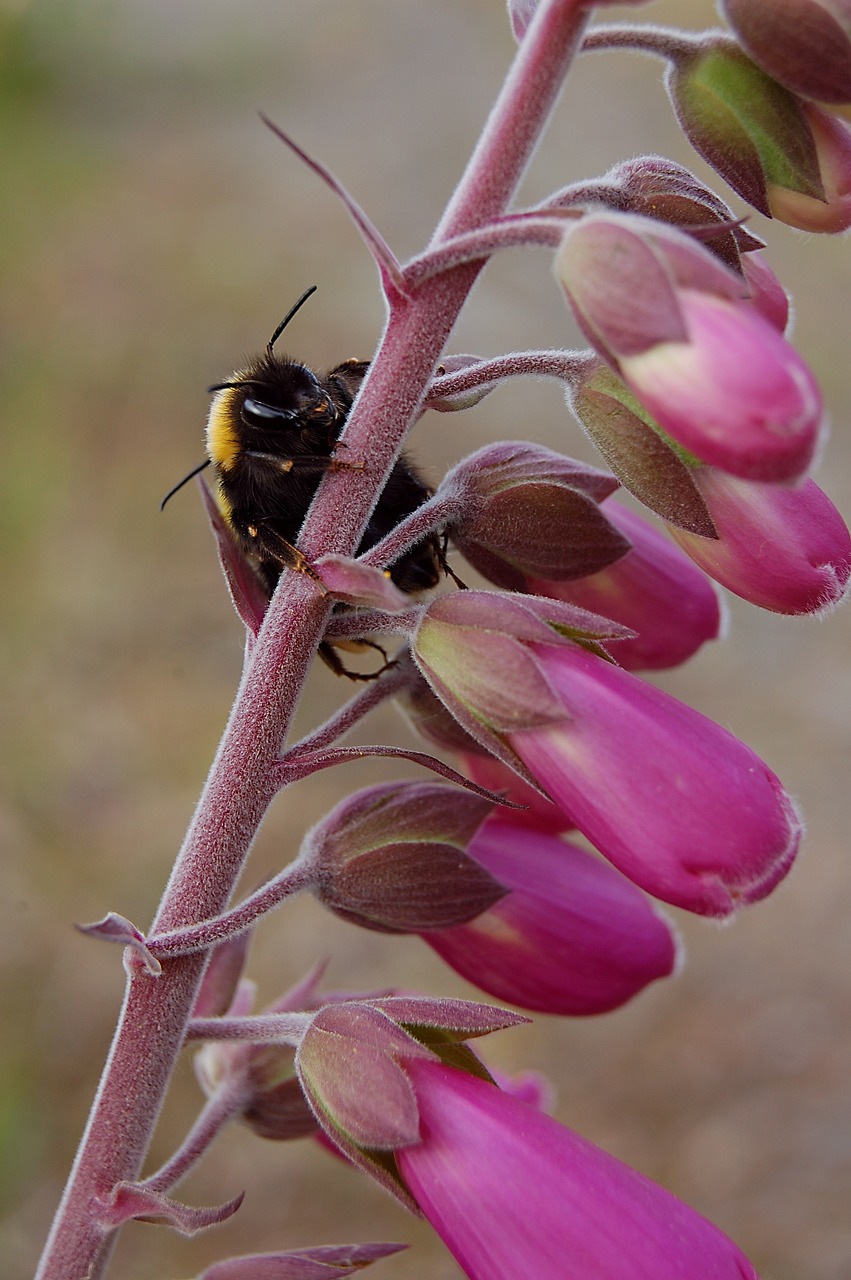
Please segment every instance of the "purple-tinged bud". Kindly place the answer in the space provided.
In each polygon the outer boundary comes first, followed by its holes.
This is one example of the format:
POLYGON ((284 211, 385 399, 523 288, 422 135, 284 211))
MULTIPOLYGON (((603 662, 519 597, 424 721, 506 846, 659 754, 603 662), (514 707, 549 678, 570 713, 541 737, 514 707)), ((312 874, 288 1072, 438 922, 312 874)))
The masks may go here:
POLYGON ((721 611, 717 592, 703 572, 696 570, 693 563, 644 518, 610 499, 604 504, 604 512, 631 542, 631 550, 615 564, 593 575, 560 584, 531 578, 526 586, 532 593, 563 599, 620 622, 636 633, 634 637, 615 642, 611 651, 619 664, 629 670, 656 670, 677 666, 689 659, 706 641, 717 639, 721 626, 721 611))
POLYGON ((466 729, 506 763, 541 785, 596 847, 629 878, 656 897, 700 914, 726 917, 739 906, 764 898, 789 870, 799 843, 802 826, 794 805, 768 767, 738 739, 697 712, 577 644, 562 641, 554 631, 539 637, 509 616, 513 634, 498 637, 496 607, 485 626, 485 610, 461 593, 437 601, 427 610, 411 650, 426 679, 466 729))
POLYGON ((824 199, 778 185, 771 185, 767 191, 772 214, 786 224, 807 231, 830 234, 845 231, 851 224, 851 127, 812 104, 804 104, 803 109, 816 147, 824 191, 824 199))
POLYGON ((464 850, 493 807, 493 803, 467 791, 438 783, 384 783, 356 793, 339 804, 307 837, 302 855, 310 865, 313 891, 323 904, 348 921, 383 932, 418 932, 467 922, 502 898, 505 890, 464 850))
POLYGON ((582 425, 624 487, 642 503, 668 522, 707 536, 714 532, 710 517, 691 476, 691 469, 659 432, 658 425, 617 374, 602 363, 591 367, 570 394, 571 407, 582 425))
POLYGON ((731 38, 710 34, 701 44, 678 57, 670 67, 666 83, 678 120, 693 147, 743 199, 766 216, 772 216, 768 187, 791 189, 819 201, 825 197, 814 141, 799 98, 758 67, 731 38))
POLYGON ((601 180, 604 188, 613 187, 620 190, 620 197, 614 206, 623 212, 639 214, 699 233, 701 242, 731 268, 740 270, 742 255, 764 247, 764 243, 736 221, 736 216, 727 204, 685 167, 665 157, 648 155, 617 163, 601 180), (717 232, 711 233, 711 227, 720 223, 717 232))
POLYGON ((764 71, 796 94, 820 103, 851 104, 851 3, 847 0, 721 0, 721 6, 730 24, 749 55, 764 71))
POLYGON ((469 925, 423 934, 423 938, 450 966, 488 994, 520 1008, 563 1016, 582 1016, 605 1012, 623 1005, 654 980, 670 975, 675 966, 676 948, 671 929, 636 886, 608 864, 576 846, 539 831, 526 829, 497 817, 488 820, 470 845, 470 852, 511 892, 469 925))
POLYGON ((738 1280, 758 1280, 757 1273, 743 1253, 721 1231, 667 1191, 539 1111, 486 1082, 425 1059, 415 1059, 407 1071, 417 1098, 421 1140, 396 1152, 396 1163, 417 1205, 451 1251, 469 1280, 515 1280, 521 1276, 544 1280, 738 1280))
POLYGON ((741 264, 742 270, 749 292, 749 304, 780 333, 785 333, 788 327, 790 318, 790 299, 780 280, 769 266, 761 252, 750 252, 742 255, 741 264))
POLYGON ((509 590, 521 589, 524 575, 563 579, 598 571, 623 556, 629 545, 600 511, 599 502, 619 487, 615 477, 537 445, 510 441, 486 446, 461 462, 447 474, 437 496, 444 492, 456 495, 464 513, 446 528, 457 548, 475 568, 497 585, 509 590))
POLYGON ((799 615, 825 612, 836 606, 846 593, 851 572, 851 534, 836 507, 812 480, 797 488, 745 482, 707 467, 695 470, 694 477, 711 513, 719 536, 708 540, 671 527, 671 534, 702 569, 735 594, 763 608, 785 614, 799 615))
POLYGON ((680 232, 635 215, 590 215, 566 234, 557 259, 557 273, 584 331, 630 386, 669 438, 694 458, 747 478, 776 481, 797 478, 805 471, 815 452, 822 416, 821 399, 812 373, 786 340, 746 302, 743 278, 725 267, 714 255, 680 232))

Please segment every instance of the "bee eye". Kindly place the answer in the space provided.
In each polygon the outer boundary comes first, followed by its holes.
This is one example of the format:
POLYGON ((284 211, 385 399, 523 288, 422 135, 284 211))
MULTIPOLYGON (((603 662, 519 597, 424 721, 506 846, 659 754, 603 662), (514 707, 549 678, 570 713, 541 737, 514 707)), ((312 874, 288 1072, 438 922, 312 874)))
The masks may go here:
POLYGON ((271 406, 259 400, 252 398, 246 398, 242 405, 242 413, 245 420, 250 423, 267 425, 271 422, 287 422, 298 416, 298 409, 287 409, 271 406))

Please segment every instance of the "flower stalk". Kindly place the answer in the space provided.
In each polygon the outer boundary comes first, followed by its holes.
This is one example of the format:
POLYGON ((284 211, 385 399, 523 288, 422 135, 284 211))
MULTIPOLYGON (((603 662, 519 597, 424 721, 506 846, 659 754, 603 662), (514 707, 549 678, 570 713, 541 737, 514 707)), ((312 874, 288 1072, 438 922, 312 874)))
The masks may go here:
MULTIPOLYGON (((276 787, 270 782, 272 765, 287 734, 300 691, 332 607, 308 576, 287 573, 264 619, 210 774, 153 923, 152 932, 166 932, 218 914, 224 909, 276 787)), ((85 1132, 37 1272, 37 1280, 65 1280, 77 1276, 97 1280, 104 1275, 116 1234, 93 1220, 89 1206, 100 1189, 138 1178, 205 968, 204 954, 176 958, 156 982, 130 961, 124 1003, 105 1070, 85 1132)), ((341 471, 324 478, 303 530, 302 549, 309 560, 325 552, 352 553, 409 428, 417 416, 444 345, 483 264, 472 263, 426 283, 413 302, 393 298, 383 339, 346 426, 345 441, 353 456, 363 459, 365 474, 341 471)), ((519 50, 477 148, 432 241, 435 246, 505 211, 544 128, 586 26, 588 12, 580 0, 544 0, 519 50)))

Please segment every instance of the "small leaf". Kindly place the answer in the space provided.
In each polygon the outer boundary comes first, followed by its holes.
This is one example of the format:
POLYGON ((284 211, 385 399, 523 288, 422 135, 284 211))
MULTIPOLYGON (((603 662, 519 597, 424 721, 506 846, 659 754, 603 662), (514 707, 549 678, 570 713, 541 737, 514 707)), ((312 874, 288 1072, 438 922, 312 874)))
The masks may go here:
POLYGON ((199 484, 206 513, 215 538, 220 562, 235 610, 253 638, 258 634, 269 602, 269 596, 253 567, 236 541, 230 528, 221 513, 206 483, 200 479, 199 484))
POLYGON ((365 1002, 382 1011, 395 1022, 411 1031, 421 1043, 430 1044, 450 1040, 464 1040, 529 1022, 528 1018, 510 1011, 486 1004, 458 999, 404 996, 380 998, 365 1002), (439 1032, 439 1036, 429 1036, 428 1032, 439 1032))
POLYGON ((117 1184, 107 1199, 94 1198, 94 1217, 104 1227, 115 1228, 130 1220, 144 1221, 171 1226, 183 1235, 190 1236, 206 1228, 223 1222, 237 1211, 244 1199, 244 1192, 223 1205, 205 1208, 197 1208, 185 1205, 162 1194, 148 1189, 141 1183, 122 1182, 117 1184))
POLYGON ((159 977, 163 967, 149 949, 144 934, 126 918, 111 911, 101 921, 90 924, 76 925, 78 931, 92 937, 132 948, 141 959, 147 972, 153 977, 159 977))
POLYGON ((371 567, 348 556, 330 554, 319 557, 315 562, 315 567, 329 593, 344 603, 380 609, 388 613, 403 613, 410 605, 410 600, 392 581, 388 572, 371 567))

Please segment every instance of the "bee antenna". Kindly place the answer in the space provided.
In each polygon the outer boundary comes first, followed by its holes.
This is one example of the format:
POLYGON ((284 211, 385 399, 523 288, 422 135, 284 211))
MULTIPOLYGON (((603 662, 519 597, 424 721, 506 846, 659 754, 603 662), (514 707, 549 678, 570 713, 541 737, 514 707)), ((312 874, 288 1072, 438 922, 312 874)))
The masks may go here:
POLYGON ((276 342, 285 328, 306 301, 316 290, 318 286, 314 285, 309 287, 287 313, 274 332, 267 345, 267 354, 271 356, 276 342))
POLYGON ((168 502, 186 483, 197 475, 210 464, 210 459, 207 459, 194 468, 186 475, 165 495, 160 504, 160 511, 162 511, 168 502))

